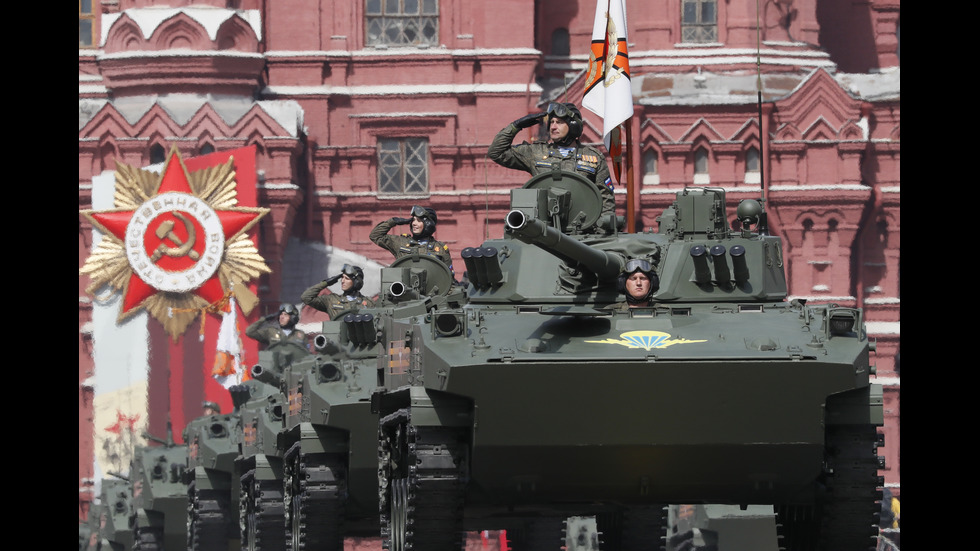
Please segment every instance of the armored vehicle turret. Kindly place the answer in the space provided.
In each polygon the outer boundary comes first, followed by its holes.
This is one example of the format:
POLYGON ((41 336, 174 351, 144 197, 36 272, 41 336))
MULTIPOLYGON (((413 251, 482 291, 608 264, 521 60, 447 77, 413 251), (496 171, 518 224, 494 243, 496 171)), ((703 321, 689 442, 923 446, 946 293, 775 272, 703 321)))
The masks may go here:
POLYGON ((128 523, 134 534, 134 549, 141 551, 156 551, 186 548, 186 520, 187 492, 182 475, 187 462, 187 446, 174 443, 171 424, 168 420, 166 440, 144 432, 143 437, 159 444, 135 448, 129 476, 132 487, 132 507, 128 523))
POLYGON ((731 225, 724 189, 683 189, 659 218, 659 232, 619 233, 619 222, 600 217, 601 206, 595 186, 573 174, 555 172, 534 177, 513 193, 502 236, 461 251, 470 284, 465 305, 432 309, 420 316, 381 316, 378 326, 380 386, 371 399, 379 420, 379 488, 382 534, 389 549, 460 550, 462 530, 501 527, 514 537, 513 549, 559 549, 565 540, 555 519, 595 515, 602 550, 628 551, 666 545, 666 504, 773 505, 782 546, 789 551, 874 549, 880 488, 877 426, 883 423, 881 387, 871 383, 870 343, 860 309, 788 299, 781 240, 766 231, 764 201, 746 199, 737 206, 731 225), (632 308, 623 295, 624 266, 643 260, 660 282, 649 306, 632 308))

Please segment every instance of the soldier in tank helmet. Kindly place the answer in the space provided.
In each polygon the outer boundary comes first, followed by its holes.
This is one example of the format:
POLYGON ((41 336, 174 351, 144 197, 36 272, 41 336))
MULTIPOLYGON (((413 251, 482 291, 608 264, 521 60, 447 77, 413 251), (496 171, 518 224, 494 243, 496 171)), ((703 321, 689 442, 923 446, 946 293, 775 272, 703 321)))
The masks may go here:
POLYGON ((270 314, 249 325, 246 329, 247 336, 267 346, 284 342, 293 342, 305 348, 307 347, 307 335, 302 331, 295 328, 299 320, 299 311, 294 304, 283 303, 277 313, 270 314), (278 319, 278 326, 265 324, 278 319))
POLYGON ((618 289, 626 295, 626 301, 614 304, 607 308, 619 311, 627 311, 632 308, 653 306, 652 296, 659 288, 659 278, 648 260, 640 258, 628 260, 618 280, 618 289))
POLYGON ((219 404, 215 402, 211 401, 204 401, 202 404, 203 416, 217 415, 221 413, 221 409, 219 404))
POLYGON ((584 145, 579 141, 583 128, 583 120, 579 109, 572 103, 556 103, 552 102, 545 112, 527 115, 510 123, 495 136, 488 150, 488 157, 501 166, 525 171, 534 176, 552 171, 556 164, 560 170, 576 173, 597 185, 602 199, 602 214, 615 214, 615 202, 612 182, 605 157, 598 149, 584 145), (549 140, 512 145, 513 140, 521 129, 532 127, 544 121, 547 126, 549 140))
POLYGON ((361 294, 360 290, 364 283, 364 276, 362 268, 356 265, 344 264, 340 273, 315 284, 304 291, 301 297, 302 302, 311 307, 328 314, 331 320, 337 319, 337 314, 343 311, 375 306, 375 301, 361 294), (338 282, 341 281, 341 294, 332 293, 319 296, 325 288, 338 282))
POLYGON ((437 221, 437 215, 434 209, 427 207, 413 206, 410 212, 410 218, 393 217, 378 224, 374 227, 369 236, 372 242, 392 253, 396 259, 414 254, 416 251, 421 255, 433 256, 441 260, 455 277, 451 255, 447 246, 442 242, 435 240, 433 235, 436 229, 437 221), (389 231, 396 226, 409 224, 411 233, 403 233, 399 235, 388 235, 389 231))

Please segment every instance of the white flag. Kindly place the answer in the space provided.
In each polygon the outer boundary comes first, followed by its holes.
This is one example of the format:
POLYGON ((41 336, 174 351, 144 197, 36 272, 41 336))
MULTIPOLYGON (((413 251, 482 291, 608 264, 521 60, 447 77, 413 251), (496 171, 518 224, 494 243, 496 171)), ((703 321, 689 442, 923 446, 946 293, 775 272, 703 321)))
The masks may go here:
POLYGON ((237 324, 237 311, 234 297, 229 297, 229 311, 224 313, 217 340, 215 363, 211 374, 223 387, 228 388, 242 382, 241 344, 237 324))
POLYGON ((582 105, 603 119, 603 142, 611 154, 610 134, 634 114, 631 88, 627 43, 626 12, 625 0, 597 0, 597 4, 591 46, 589 68, 582 105))

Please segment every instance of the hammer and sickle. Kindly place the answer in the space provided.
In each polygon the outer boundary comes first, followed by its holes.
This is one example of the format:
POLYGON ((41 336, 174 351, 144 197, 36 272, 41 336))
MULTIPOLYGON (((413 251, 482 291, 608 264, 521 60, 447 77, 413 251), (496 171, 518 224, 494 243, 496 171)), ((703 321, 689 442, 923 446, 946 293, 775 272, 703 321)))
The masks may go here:
POLYGON ((155 262, 164 255, 171 257, 176 257, 189 256, 193 260, 198 260, 201 256, 193 249, 196 239, 196 231, 194 225, 185 217, 181 213, 174 211, 173 215, 182 221, 188 234, 187 242, 183 242, 173 231, 174 224, 174 220, 166 220, 159 225, 155 232, 156 236, 162 240, 167 239, 171 242, 177 245, 177 247, 170 247, 163 242, 158 245, 151 258, 151 262, 155 262))

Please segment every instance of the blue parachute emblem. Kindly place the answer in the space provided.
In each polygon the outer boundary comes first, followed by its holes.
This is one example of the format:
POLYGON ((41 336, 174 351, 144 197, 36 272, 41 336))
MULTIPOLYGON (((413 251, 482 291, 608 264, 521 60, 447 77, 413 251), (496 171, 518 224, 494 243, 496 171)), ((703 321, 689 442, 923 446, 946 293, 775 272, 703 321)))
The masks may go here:
POLYGON ((649 349, 658 347, 671 336, 664 333, 648 331, 634 331, 621 334, 621 338, 628 341, 640 348, 649 349))
POLYGON ((609 338, 601 340, 586 340, 587 343, 615 344, 634 349, 643 349, 648 350, 668 347, 677 344, 682 344, 708 342, 705 340, 693 340, 681 338, 671 338, 670 334, 658 331, 641 330, 627 332, 620 334, 620 339, 609 338))

